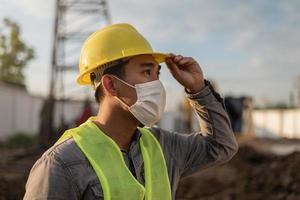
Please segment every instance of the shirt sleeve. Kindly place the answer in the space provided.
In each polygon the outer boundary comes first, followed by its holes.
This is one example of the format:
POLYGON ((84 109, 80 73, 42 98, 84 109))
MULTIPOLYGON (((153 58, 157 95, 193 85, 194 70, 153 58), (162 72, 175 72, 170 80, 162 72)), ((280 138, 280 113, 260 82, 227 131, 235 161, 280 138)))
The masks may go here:
POLYGON ((73 199, 77 199, 75 191, 72 186, 70 176, 67 168, 63 166, 63 164, 59 159, 54 156, 45 155, 39 159, 34 165, 29 175, 28 180, 26 184, 26 190, 24 200, 34 200, 49 199, 54 200, 73 199))
POLYGON ((171 156, 175 161, 179 168, 181 176, 185 176, 190 174, 199 169, 226 162, 230 160, 234 156, 238 149, 238 145, 232 130, 229 118, 224 108, 223 100, 218 93, 215 92, 208 82, 207 86, 197 94, 187 94, 189 99, 190 103, 196 111, 199 117, 200 129, 201 129, 199 133, 184 134, 166 131, 161 129, 154 130, 154 132, 160 132, 159 139, 162 145, 167 152, 165 156, 171 156))

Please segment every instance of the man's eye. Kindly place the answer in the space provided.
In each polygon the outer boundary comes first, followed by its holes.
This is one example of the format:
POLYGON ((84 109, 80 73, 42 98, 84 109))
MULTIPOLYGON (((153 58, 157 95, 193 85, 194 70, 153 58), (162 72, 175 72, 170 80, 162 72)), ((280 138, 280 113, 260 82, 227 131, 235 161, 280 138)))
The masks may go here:
POLYGON ((149 75, 151 75, 151 70, 148 70, 144 71, 144 74, 149 75))

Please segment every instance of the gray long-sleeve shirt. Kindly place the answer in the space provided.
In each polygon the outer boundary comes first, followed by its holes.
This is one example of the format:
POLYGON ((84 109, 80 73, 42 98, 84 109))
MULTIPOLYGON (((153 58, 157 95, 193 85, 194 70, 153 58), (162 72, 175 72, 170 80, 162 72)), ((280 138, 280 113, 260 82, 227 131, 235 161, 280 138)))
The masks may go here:
MULTIPOLYGON (((203 90, 196 94, 188 94, 191 104, 195 108, 200 118, 201 133, 183 134, 163 130, 157 127, 152 127, 151 131, 158 140, 162 148, 166 162, 168 171, 172 194, 172 199, 175 199, 175 195, 179 180, 182 177, 190 174, 200 169, 225 162, 231 159, 238 149, 238 146, 232 131, 229 119, 223 105, 222 100, 213 90, 210 86, 206 86, 203 90)), ((63 142, 50 148, 43 155, 34 165, 31 170, 26 186, 26 191, 24 199, 28 200, 45 199, 103 199, 103 192, 98 178, 92 167, 87 159, 76 144, 74 140, 71 138, 63 142)), ((128 152, 123 154, 125 162, 130 170, 139 182, 145 184, 143 160, 139 144, 140 133, 136 131, 128 152)))

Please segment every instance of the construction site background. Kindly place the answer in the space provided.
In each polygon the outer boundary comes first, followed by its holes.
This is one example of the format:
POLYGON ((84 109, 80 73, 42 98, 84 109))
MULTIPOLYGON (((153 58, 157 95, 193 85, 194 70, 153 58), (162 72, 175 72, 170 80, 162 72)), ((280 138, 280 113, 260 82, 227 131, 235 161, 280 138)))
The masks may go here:
MULTIPOLYGON (((253 110, 253 102, 248 98, 240 98, 226 97, 234 102, 240 101, 244 102, 240 108, 240 119, 231 123, 241 123, 234 128, 237 130, 236 135, 240 145, 240 149, 237 155, 227 164, 203 170, 181 180, 177 193, 177 199, 299 199, 300 178, 297 170, 300 165, 300 108, 286 109, 265 109, 253 110)), ((22 199, 29 171, 33 164, 52 143, 67 129, 78 125, 91 115, 97 114, 97 104, 92 101, 65 101, 63 106, 67 111, 65 117, 64 125, 60 123, 59 116, 55 117, 56 121, 55 131, 51 138, 38 131, 43 130, 41 115, 49 109, 61 109, 61 101, 56 102, 55 108, 48 108, 43 102, 44 98, 31 95, 10 85, 0 84, 1 90, 0 100, 1 110, 6 110, 0 114, 1 130, 1 141, 0 149, 2 158, 0 165, 0 199, 22 199), (30 112, 32 117, 27 117, 30 112), (18 110, 17 114, 14 109, 18 110)), ((175 130, 185 134, 190 132, 201 131, 195 113, 185 98, 176 112, 167 112, 158 124, 162 128, 169 130, 175 130)))
MULTIPOLYGON (((30 94, 24 85, 11 84, 0 80, 0 200, 9 200, 22 199, 25 191, 25 185, 30 169, 34 163, 56 140, 66 129, 78 126, 90 116, 98 113, 98 106, 94 101, 91 93, 76 86, 75 81, 78 60, 82 41, 91 33, 99 28, 112 23, 107 1, 103 0, 55 0, 53 17, 53 37, 49 67, 49 71, 39 71, 39 73, 49 73, 49 88, 44 95, 30 94)), ((251 96, 225 96, 224 101, 232 126, 240 146, 237 155, 228 163, 199 171, 188 177, 184 177, 180 182, 175 199, 222 199, 226 200, 245 199, 257 200, 264 199, 281 199, 296 200, 300 199, 300 174, 297 170, 300 166, 300 75, 295 80, 295 88, 285 88, 294 91, 289 105, 273 106, 268 103, 259 107, 251 96)), ((167 93, 173 95, 169 100, 171 104, 174 97, 182 97, 182 101, 172 109, 167 110, 158 124, 161 128, 186 134, 193 132, 201 131, 197 116, 184 95, 184 89, 173 91, 167 88, 167 93)), ((252 84, 241 79, 232 73, 227 80, 237 79, 236 84, 252 84)), ((252 35, 246 34, 244 40, 250 39, 252 35)), ((288 51, 291 59, 295 51, 288 51)), ((222 60, 213 61, 217 66, 222 60)), ((230 8, 226 16, 233 13, 230 8)), ((284 70, 292 70, 288 65, 284 70)), ((151 17, 155 17, 151 9, 151 17)), ((213 54, 214 59, 219 56, 213 54)), ((227 34, 220 32, 222 36, 227 34)), ((174 39, 171 33, 170 38, 174 39)), ((218 76, 222 79, 222 74, 218 76)), ((224 91, 219 91, 222 95, 224 91)))

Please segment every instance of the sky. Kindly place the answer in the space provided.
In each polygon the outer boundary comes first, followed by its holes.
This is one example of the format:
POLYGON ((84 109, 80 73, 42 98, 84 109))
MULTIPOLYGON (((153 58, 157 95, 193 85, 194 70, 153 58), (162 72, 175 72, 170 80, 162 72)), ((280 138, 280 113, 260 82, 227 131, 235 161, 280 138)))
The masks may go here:
MULTIPOLYGON (((295 93, 295 85, 296 77, 300 75, 300 68, 299 64, 300 58, 300 1, 294 0, 245 0, 237 1, 229 0, 225 1, 217 0, 206 1, 202 0, 187 0, 183 1, 165 0, 128 0, 124 1, 108 0, 108 8, 113 23, 130 23, 148 39, 154 49, 161 52, 170 52, 195 58, 202 67, 205 77, 215 82, 222 96, 228 95, 239 96, 244 95, 251 96, 259 106, 268 103, 289 102, 291 93, 295 93)), ((15 21, 21 26, 23 40, 35 49, 36 58, 27 65, 26 72, 26 82, 30 93, 46 95, 49 87, 50 62, 52 47, 55 0, 44 1, 36 0, 0 0, 0 19, 8 17, 15 21)), ((167 90, 170 110, 182 99, 183 89, 172 77, 167 69, 163 66, 161 78, 167 90)), ((81 90, 73 90, 80 95, 81 90)))

